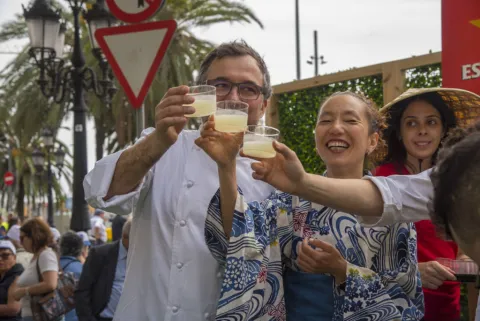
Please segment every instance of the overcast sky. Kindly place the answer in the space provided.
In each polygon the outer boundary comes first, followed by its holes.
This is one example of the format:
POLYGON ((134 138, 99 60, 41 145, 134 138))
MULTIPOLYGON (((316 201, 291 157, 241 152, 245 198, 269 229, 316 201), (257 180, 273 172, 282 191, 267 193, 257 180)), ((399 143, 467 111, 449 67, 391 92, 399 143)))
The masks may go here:
MULTIPOLYGON (((327 64, 320 66, 320 74, 327 73, 399 59, 441 50, 441 0, 300 0, 300 26, 302 73, 302 78, 313 77, 314 67, 305 63, 313 53, 313 31, 318 30, 318 39, 319 55, 324 55, 327 64)), ((295 42, 295 0, 243 0, 251 8, 264 24, 264 30, 255 25, 239 24, 222 24, 209 29, 200 29, 194 30, 199 37, 218 43, 243 38, 263 55, 270 70, 273 84, 293 81, 296 77, 295 42)), ((13 18, 14 13, 21 13, 21 4, 28 4, 29 0, 0 0, 0 24, 13 18)), ((94 166, 95 152, 93 126, 88 124, 89 168, 94 166)), ((0 53, 0 68, 3 68, 11 56, 0 53)), ((11 49, 10 45, 0 45, 0 52, 11 49)), ((64 138, 66 144, 71 144, 71 132, 64 138)), ((65 125, 71 127, 72 119, 65 125)))

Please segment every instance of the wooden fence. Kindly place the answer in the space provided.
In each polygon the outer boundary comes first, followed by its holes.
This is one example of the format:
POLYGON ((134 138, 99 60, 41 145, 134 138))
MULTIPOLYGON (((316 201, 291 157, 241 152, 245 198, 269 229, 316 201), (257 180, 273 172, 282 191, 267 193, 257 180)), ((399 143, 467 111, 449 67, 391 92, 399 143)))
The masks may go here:
POLYGON ((266 115, 266 124, 279 129, 279 124, 278 95, 287 92, 293 92, 324 85, 376 75, 382 75, 383 83, 383 91, 384 103, 389 102, 405 91, 405 72, 406 70, 428 65, 436 64, 441 62, 441 52, 440 52, 399 60, 353 69, 332 74, 323 75, 315 77, 273 86, 273 94, 266 115))

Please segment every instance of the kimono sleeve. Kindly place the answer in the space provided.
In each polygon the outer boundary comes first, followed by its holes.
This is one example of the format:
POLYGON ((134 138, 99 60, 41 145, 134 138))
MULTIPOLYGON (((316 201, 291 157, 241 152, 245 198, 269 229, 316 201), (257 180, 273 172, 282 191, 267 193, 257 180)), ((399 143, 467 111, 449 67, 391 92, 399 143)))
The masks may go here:
POLYGON ((224 265, 227 253, 233 254, 233 252, 241 250, 240 248, 228 248, 233 244, 238 244, 238 240, 241 239, 243 244, 248 244, 249 248, 263 255, 265 247, 271 242, 280 241, 284 246, 288 246, 289 240, 291 237, 290 221, 289 216, 291 216, 292 196, 288 194, 278 191, 273 192, 268 198, 261 202, 255 201, 247 203, 240 188, 237 188, 238 192, 236 201, 230 240, 227 239, 223 228, 221 209, 221 204, 220 191, 218 190, 211 200, 208 209, 205 227, 205 239, 210 251, 214 257, 220 264, 224 265), (230 242, 235 239, 237 242, 230 242))
POLYGON ((371 316, 373 320, 422 320, 424 311, 423 295, 417 261, 416 232, 413 224, 409 223, 393 225, 389 237, 385 238, 381 248, 373 259, 373 265, 369 268, 363 268, 347 262, 347 276, 344 292, 336 288, 335 293, 336 301, 343 305, 343 317, 339 320, 359 320, 371 316))

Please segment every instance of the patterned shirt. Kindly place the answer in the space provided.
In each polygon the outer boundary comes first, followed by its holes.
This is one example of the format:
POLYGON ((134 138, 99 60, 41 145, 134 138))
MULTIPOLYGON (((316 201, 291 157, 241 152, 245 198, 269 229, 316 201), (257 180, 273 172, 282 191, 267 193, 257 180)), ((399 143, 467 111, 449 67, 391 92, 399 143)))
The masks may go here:
POLYGON ((282 273, 284 265, 295 270, 297 253, 296 246, 305 237, 319 239, 334 245, 348 263, 345 291, 332 287, 335 299, 334 320, 367 320, 420 320, 423 316, 423 296, 416 254, 416 233, 413 224, 405 223, 376 228, 364 228, 360 226, 354 216, 309 202, 279 191, 274 192, 266 201, 245 203, 240 189, 235 208, 231 236, 227 242, 222 223, 219 192, 214 196, 210 204, 206 221, 205 234, 206 242, 213 255, 225 269, 223 283, 217 313, 217 320, 286 320, 282 273))

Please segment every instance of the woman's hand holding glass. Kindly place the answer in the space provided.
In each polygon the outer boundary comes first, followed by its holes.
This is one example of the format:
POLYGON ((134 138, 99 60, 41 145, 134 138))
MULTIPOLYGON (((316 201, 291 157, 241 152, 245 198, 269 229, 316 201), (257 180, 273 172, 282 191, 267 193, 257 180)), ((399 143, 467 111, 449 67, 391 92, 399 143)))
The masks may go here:
POLYGON ((216 162, 218 166, 222 168, 235 165, 235 160, 241 147, 243 140, 243 132, 235 133, 220 132, 215 130, 215 116, 210 116, 209 120, 204 125, 201 131, 201 136, 194 143, 201 148, 216 162))
POLYGON ((252 164, 252 168, 254 172, 252 175, 254 179, 265 181, 267 183, 284 192, 296 195, 299 189, 301 189, 307 175, 302 165, 295 152, 290 149, 284 144, 273 141, 273 147, 276 152, 275 157, 269 158, 259 158, 251 157, 241 153, 242 156, 248 157, 258 161, 252 164))

